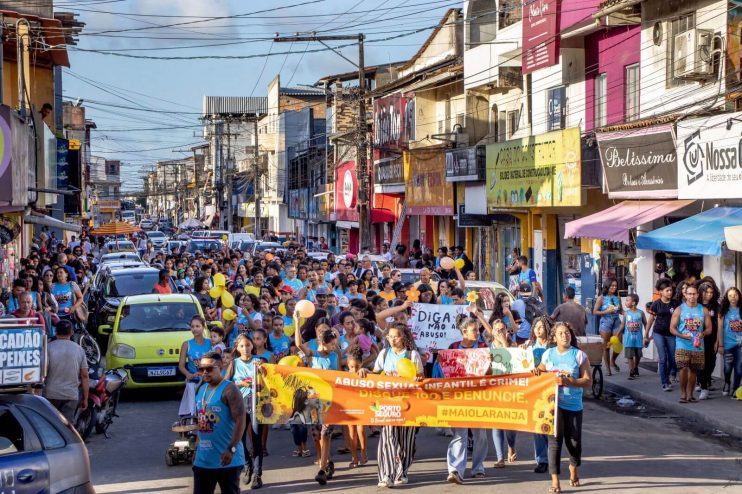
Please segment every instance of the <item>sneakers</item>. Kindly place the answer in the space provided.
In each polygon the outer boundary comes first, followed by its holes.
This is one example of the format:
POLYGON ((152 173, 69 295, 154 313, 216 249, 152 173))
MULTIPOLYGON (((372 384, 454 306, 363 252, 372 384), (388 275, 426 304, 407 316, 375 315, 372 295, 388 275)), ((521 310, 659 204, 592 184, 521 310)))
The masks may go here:
POLYGON ((258 489, 262 487, 263 483, 260 475, 255 475, 252 482, 251 489, 258 489))
POLYGON ((391 480, 385 479, 379 482, 378 481, 377 487, 382 488, 386 488, 391 486, 392 484, 391 480))
POLYGON ((707 400, 709 397, 709 391, 706 389, 702 389, 699 396, 699 400, 707 400))
POLYGON ((662 387, 663 391, 667 392, 671 392, 672 390, 672 385, 670 384, 663 384, 662 387))
POLYGON ((253 477, 253 473, 254 473, 252 468, 248 468, 245 473, 243 477, 243 481, 246 485, 250 484, 253 477))
POLYGON ((326 472, 327 479, 332 479, 334 475, 335 471, 335 469, 334 462, 330 461, 327 466, 326 469, 327 474, 326 472))
POLYGON ((399 486, 408 484, 408 478, 405 476, 402 477, 394 482, 394 486, 399 486))
POLYGON ((321 485, 326 485, 327 483, 327 475, 325 471, 321 469, 317 474, 315 477, 315 481, 316 481, 321 485))
POLYGON ((548 463, 538 463, 534 470, 534 473, 546 473, 548 470, 548 463))
POLYGON ((447 478, 447 482, 461 485, 465 482, 457 471, 454 471, 449 473, 447 478))
POLYGON ((730 383, 725 383, 723 386, 722 392, 722 396, 729 396, 730 392, 730 383))

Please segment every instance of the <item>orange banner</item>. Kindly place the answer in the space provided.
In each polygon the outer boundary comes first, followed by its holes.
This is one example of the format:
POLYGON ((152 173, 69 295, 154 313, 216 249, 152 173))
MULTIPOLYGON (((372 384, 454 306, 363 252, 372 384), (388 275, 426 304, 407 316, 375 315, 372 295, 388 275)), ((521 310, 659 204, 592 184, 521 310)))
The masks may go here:
POLYGON ((262 424, 284 424, 385 425, 435 427, 497 428, 544 434, 553 434, 554 414, 557 387, 554 374, 545 373, 539 376, 525 374, 439 379, 428 379, 418 382, 404 378, 370 374, 364 379, 352 373, 265 364, 261 367, 261 373, 255 383, 255 417, 262 424))

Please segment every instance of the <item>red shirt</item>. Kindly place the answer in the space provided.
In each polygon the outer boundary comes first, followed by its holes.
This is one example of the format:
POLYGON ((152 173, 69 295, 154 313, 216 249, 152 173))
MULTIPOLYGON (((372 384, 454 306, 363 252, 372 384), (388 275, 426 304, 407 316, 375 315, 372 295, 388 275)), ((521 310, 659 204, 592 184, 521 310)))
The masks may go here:
POLYGON ((153 293, 164 294, 172 294, 172 290, 169 283, 164 286, 164 288, 159 282, 154 284, 153 289, 153 293))
POLYGON ((46 333, 45 322, 43 316, 38 312, 33 309, 29 309, 29 314, 25 316, 21 315, 20 309, 13 312, 12 315, 17 318, 36 318, 38 323, 46 333))

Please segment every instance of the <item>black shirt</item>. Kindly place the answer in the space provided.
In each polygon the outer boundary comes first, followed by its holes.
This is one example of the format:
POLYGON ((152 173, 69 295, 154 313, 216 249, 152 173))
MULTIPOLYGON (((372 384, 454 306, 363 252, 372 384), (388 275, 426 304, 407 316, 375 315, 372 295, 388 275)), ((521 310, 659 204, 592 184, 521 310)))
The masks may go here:
POLYGON ((664 336, 672 336, 670 332, 670 325, 673 312, 676 307, 674 300, 668 303, 664 303, 660 298, 652 303, 649 309, 650 314, 656 318, 653 327, 653 331, 658 334, 664 336))

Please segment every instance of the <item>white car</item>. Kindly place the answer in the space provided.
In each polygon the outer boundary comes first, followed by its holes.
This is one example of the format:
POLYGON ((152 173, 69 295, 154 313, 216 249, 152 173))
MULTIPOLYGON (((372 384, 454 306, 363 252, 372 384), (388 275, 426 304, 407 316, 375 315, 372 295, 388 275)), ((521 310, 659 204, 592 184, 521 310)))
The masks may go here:
POLYGON ((168 238, 163 232, 159 231, 147 231, 147 235, 152 242, 154 249, 161 249, 165 247, 168 240, 168 238))
POLYGON ((136 252, 137 250, 135 246, 131 241, 125 240, 119 240, 117 241, 110 241, 105 244, 102 252, 104 256, 105 255, 110 253, 129 252, 136 252))
POLYGON ((143 263, 142 259, 137 252, 124 251, 120 252, 109 253, 101 255, 99 262, 99 266, 110 264, 116 264, 143 263))
POLYGON ((149 219, 143 219, 140 223, 140 228, 144 230, 150 230, 154 227, 154 223, 149 219))

